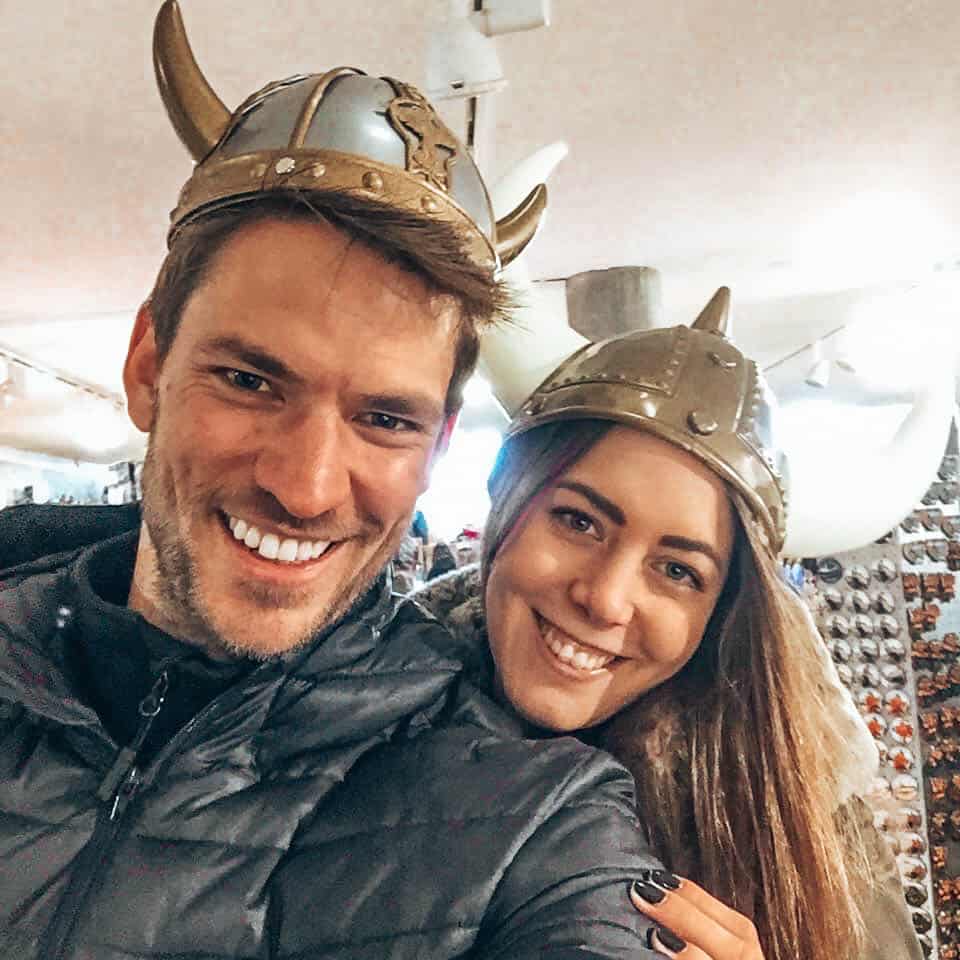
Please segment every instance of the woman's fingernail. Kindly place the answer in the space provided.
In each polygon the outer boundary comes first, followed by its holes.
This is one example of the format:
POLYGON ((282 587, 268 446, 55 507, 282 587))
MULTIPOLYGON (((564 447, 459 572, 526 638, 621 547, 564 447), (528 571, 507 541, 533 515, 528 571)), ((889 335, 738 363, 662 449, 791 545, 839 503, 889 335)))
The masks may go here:
POLYGON ((653 929, 652 939, 656 939, 664 948, 674 954, 679 953, 686 948, 687 943, 671 931, 665 927, 659 926, 653 929))
POLYGON ((633 881, 633 889, 639 898, 646 902, 654 905, 658 904, 664 899, 666 895, 665 891, 650 883, 637 880, 633 881))
POLYGON ((649 878, 643 878, 652 880, 655 884, 672 891, 678 890, 681 885, 680 880, 673 874, 665 870, 656 870, 651 873, 649 878))

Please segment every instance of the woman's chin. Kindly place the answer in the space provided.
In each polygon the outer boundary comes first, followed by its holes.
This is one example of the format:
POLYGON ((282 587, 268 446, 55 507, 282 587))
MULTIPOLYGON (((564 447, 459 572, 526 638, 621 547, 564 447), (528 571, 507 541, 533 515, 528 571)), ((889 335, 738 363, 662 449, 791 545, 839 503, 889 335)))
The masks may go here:
POLYGON ((585 705, 559 703, 555 692, 552 696, 540 698, 528 695, 510 699, 514 708, 524 719, 538 727, 560 734, 573 733, 601 722, 595 715, 595 710, 585 705))

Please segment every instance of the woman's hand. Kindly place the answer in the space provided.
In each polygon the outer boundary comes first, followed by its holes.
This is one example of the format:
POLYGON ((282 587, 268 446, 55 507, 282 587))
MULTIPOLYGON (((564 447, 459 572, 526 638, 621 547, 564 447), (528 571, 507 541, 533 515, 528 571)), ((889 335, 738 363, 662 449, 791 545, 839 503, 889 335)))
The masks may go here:
POLYGON ((647 873, 631 886, 630 897, 637 909, 655 921, 657 925, 651 929, 650 947, 669 957, 678 957, 682 960, 764 960, 755 925, 746 917, 725 905, 691 881, 660 870, 647 873))

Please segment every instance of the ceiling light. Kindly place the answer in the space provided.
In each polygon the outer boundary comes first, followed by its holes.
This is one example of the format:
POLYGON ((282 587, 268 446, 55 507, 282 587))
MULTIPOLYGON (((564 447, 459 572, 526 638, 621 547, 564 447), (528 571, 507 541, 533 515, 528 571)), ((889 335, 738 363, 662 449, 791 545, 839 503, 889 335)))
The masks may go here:
POLYGON ((454 0, 448 18, 433 27, 428 39, 426 59, 426 94, 432 101, 467 98, 502 90, 506 83, 494 40, 480 32, 479 27, 467 16, 467 11, 459 9, 460 4, 454 0))
POLYGON ((857 364, 854 359, 856 348, 852 342, 847 327, 842 327, 831 340, 833 347, 833 362, 842 370, 853 375, 857 374, 857 364))
POLYGON ((823 356, 822 341, 816 341, 811 348, 813 362, 805 378, 805 383, 810 386, 822 389, 828 386, 830 374, 830 361, 823 356))

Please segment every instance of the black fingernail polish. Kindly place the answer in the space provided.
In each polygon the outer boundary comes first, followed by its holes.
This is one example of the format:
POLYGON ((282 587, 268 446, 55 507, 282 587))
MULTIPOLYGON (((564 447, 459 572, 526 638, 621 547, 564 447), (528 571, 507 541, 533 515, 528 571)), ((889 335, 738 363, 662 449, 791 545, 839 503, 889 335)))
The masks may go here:
POLYGON ((656 884, 666 889, 674 891, 680 888, 680 880, 673 874, 665 870, 656 870, 652 872, 650 877, 645 879, 650 879, 656 884))
POLYGON ((667 928, 659 926, 655 928, 655 934, 662 946, 674 953, 678 953, 686 949, 687 943, 667 928))
POLYGON ((649 903, 654 904, 659 904, 666 896, 666 892, 650 883, 637 880, 633 882, 633 890, 640 898, 649 903))

